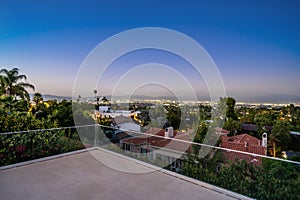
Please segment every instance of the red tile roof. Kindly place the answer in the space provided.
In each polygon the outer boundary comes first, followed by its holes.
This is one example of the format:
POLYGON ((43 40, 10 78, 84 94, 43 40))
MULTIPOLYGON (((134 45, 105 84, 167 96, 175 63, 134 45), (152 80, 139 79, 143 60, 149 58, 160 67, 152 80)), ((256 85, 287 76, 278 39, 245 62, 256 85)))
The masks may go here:
POLYGON ((177 141, 178 140, 191 141, 188 135, 184 133, 176 131, 174 131, 174 138, 177 140, 172 140, 172 138, 166 138, 164 137, 165 131, 164 129, 155 128, 151 128, 146 131, 147 134, 154 135, 154 136, 141 135, 141 136, 133 138, 130 138, 122 140, 123 143, 128 143, 136 145, 141 145, 149 143, 151 146, 159 148, 164 148, 178 151, 185 152, 190 149, 190 144, 185 142, 177 141))
POLYGON ((223 141, 231 142, 239 144, 245 144, 246 141, 247 143, 247 145, 250 146, 261 146, 261 140, 250 135, 246 134, 242 134, 238 135, 229 137, 222 137, 223 141))
MULTIPOLYGON (((225 135, 221 137, 221 143, 220 145, 224 148, 236 150, 255 154, 264 155, 265 155, 266 151, 266 147, 261 146, 261 140, 258 139, 250 135, 246 134, 240 134, 242 135, 238 135, 229 137, 225 135)), ((259 165, 261 164, 261 158, 259 157, 241 153, 235 152, 230 152, 230 150, 226 151, 224 151, 224 156, 228 159, 233 161, 237 159, 239 160, 242 159, 248 161, 246 162, 251 162, 255 161, 256 164, 259 165)))

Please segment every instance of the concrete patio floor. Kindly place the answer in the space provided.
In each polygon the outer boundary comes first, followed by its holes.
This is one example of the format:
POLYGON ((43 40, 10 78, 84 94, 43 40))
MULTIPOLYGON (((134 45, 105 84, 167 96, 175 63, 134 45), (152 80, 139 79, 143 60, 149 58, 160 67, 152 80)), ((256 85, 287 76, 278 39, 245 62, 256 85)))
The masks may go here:
MULTIPOLYGON (((110 160, 119 159, 124 159, 124 155, 119 157, 114 154, 102 149, 95 149, 91 151, 72 153, 64 156, 56 157, 47 160, 47 158, 39 162, 31 162, 23 165, 0 169, 0 200, 15 200, 19 199, 26 200, 73 200, 77 199, 84 200, 115 200, 119 199, 136 200, 151 200, 149 199, 168 200, 201 200, 209 199, 218 200, 249 199, 246 197, 187 177, 165 170, 152 170, 147 173, 130 173, 118 171, 99 162, 94 156, 103 157, 110 160)), ((128 168, 135 167, 145 168, 145 170, 149 170, 149 165, 140 162, 136 163, 133 159, 125 159, 128 163, 128 168)))

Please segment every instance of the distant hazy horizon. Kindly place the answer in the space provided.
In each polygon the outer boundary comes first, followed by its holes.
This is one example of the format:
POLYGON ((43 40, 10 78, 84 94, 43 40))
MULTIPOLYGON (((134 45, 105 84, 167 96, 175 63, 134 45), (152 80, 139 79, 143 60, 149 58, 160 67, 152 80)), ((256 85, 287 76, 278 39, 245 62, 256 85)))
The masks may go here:
MULTIPOLYGON (((231 97, 235 98, 237 102, 250 103, 263 103, 284 104, 289 104, 291 103, 296 104, 300 104, 300 96, 286 95, 271 95, 261 96, 241 97, 227 95, 226 97, 231 97)), ((176 100, 177 98, 173 96, 159 96, 139 95, 138 95, 130 97, 126 96, 118 96, 113 98, 121 100, 119 99, 127 100, 131 99, 146 100, 176 100)), ((45 100, 53 100, 55 99, 60 100, 64 99, 69 100, 78 98, 78 96, 63 96, 52 94, 42 94, 45 100)), ((199 101, 211 101, 210 97, 208 96, 203 96, 198 98, 199 101)), ((106 97, 111 100, 111 95, 106 94, 98 94, 97 97, 106 97)), ((89 95, 91 96, 83 96, 80 98, 84 99, 87 99, 94 100, 94 95, 89 95)), ((188 101, 192 100, 188 97, 181 96, 182 100, 188 101)), ((34 94, 30 94, 31 98, 31 100, 34 94)))

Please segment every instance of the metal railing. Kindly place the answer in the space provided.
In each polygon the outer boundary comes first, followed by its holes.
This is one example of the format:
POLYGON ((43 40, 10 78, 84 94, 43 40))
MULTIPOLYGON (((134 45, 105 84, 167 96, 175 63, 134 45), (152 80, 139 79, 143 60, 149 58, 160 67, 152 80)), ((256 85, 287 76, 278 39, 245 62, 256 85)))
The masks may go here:
POLYGON ((59 154, 81 149, 86 148, 80 139, 77 130, 83 128, 92 127, 90 126, 84 126, 82 127, 66 127, 46 129, 32 130, 12 132, 0 133, 0 166, 8 165, 26 161, 59 154))

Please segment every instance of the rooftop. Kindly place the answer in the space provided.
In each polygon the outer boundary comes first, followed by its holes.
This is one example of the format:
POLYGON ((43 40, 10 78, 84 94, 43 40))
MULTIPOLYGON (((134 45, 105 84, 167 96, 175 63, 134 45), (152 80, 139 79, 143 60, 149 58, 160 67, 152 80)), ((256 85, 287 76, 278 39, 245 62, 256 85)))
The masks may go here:
POLYGON ((249 144, 247 145, 252 145, 261 146, 261 140, 259 140, 259 139, 252 136, 248 134, 239 134, 241 135, 237 135, 228 137, 222 137, 223 142, 224 141, 236 143, 240 144, 244 144, 246 142, 249 144))
POLYGON ((178 151, 182 152, 186 152, 190 148, 191 144, 189 143, 191 140, 188 135, 188 134, 177 131, 174 131, 174 137, 170 138, 168 138, 164 137, 165 133, 165 129, 161 129, 152 127, 150 129, 146 131, 146 135, 140 135, 136 137, 132 138, 127 138, 122 140, 122 143, 128 143, 136 145, 150 144, 151 146, 159 148, 164 148, 178 151), (181 142, 183 141, 188 141, 186 142, 181 142), (154 135, 152 136, 149 135, 154 135))
POLYGON ((117 116, 111 119, 112 123, 115 125, 121 124, 124 123, 132 123, 139 124, 139 123, 132 119, 133 118, 123 116, 121 115, 122 116, 117 116))
POLYGON ((165 199, 195 199, 199 200, 204 199, 224 200, 241 199, 248 199, 248 198, 230 191, 190 178, 162 169, 157 168, 151 165, 99 148, 95 148, 89 151, 84 150, 45 158, 9 166, 0 167, 0 191, 2 200, 29 199, 33 200, 37 199, 41 199, 45 200, 50 199, 85 199, 128 199, 132 200, 165 199), (143 173, 129 173, 116 170, 111 166, 109 167, 95 159, 95 157, 119 163, 127 169, 138 168, 146 171, 143 173))

